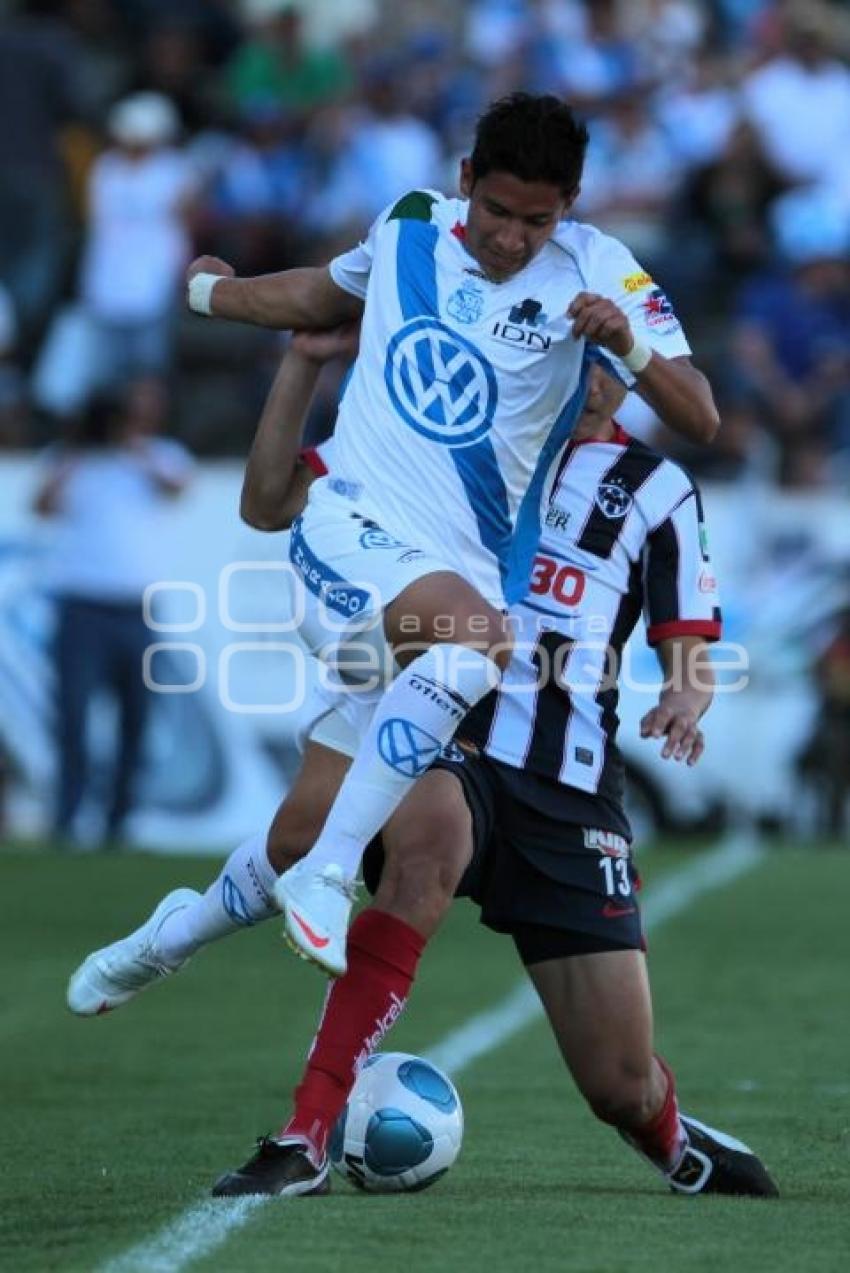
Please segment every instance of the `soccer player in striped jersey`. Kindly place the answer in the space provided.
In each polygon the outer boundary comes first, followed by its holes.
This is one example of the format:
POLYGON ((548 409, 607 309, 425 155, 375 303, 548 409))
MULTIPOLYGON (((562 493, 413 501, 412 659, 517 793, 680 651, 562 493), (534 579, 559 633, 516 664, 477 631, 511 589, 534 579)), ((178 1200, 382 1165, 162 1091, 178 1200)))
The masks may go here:
POLYGON ((579 190, 588 132, 555 97, 519 94, 494 104, 479 122, 473 151, 461 169, 462 200, 423 191, 409 193, 379 217, 365 242, 321 270, 296 270, 254 279, 234 279, 223 263, 204 257, 190 268, 189 303, 197 312, 280 327, 323 327, 363 313, 360 357, 338 413, 336 472, 312 487, 306 510, 293 529, 290 554, 304 581, 304 639, 328 659, 367 629, 388 640, 400 670, 386 689, 314 848, 276 887, 288 939, 297 951, 335 976, 345 971, 345 932, 362 851, 452 736, 465 713, 497 684, 509 662, 512 636, 503 623, 504 606, 524 596, 539 532, 539 510, 555 460, 583 407, 593 350, 605 350, 668 424, 693 437, 710 438, 718 424, 710 387, 690 361, 690 348, 665 296, 624 245, 593 228, 565 219, 579 190))
MULTIPOLYGON (((616 746, 616 667, 625 639, 643 607, 671 681, 641 724, 644 737, 664 739, 663 755, 696 764, 704 746, 698 719, 711 699, 710 674, 700 660, 704 642, 720 634, 715 588, 702 542, 698 494, 682 470, 625 436, 610 417, 625 390, 601 364, 591 371, 589 395, 573 441, 560 460, 527 598, 513 613, 522 631, 502 689, 461 725, 463 745, 435 763, 366 853, 366 877, 376 900, 355 921, 349 936, 349 970, 331 989, 290 1120, 240 1168, 221 1177, 213 1190, 219 1197, 255 1193, 290 1195, 327 1192, 327 1137, 364 1058, 403 1011, 423 949, 456 893, 474 898, 488 927, 510 934, 537 989, 568 1066, 591 1108, 655 1165, 674 1190, 771 1196, 777 1190, 759 1161, 744 1144, 679 1113, 672 1071, 652 1050, 652 1020, 628 823, 622 805, 622 765, 616 746)), ((178 967, 202 945, 276 913, 272 897, 276 873, 308 848, 357 745, 340 720, 325 718, 312 736, 301 775, 268 833, 240 845, 206 894, 171 893, 138 932, 89 958, 70 982, 69 1004, 84 1015, 118 1006, 178 967)), ((265 415, 247 473, 242 507, 254 524, 279 529, 295 452, 295 434, 281 434, 271 413, 265 415)), ((290 413, 305 404, 315 373, 289 356, 270 399, 290 413)), ((308 461, 322 474, 324 457, 312 455, 308 461)))

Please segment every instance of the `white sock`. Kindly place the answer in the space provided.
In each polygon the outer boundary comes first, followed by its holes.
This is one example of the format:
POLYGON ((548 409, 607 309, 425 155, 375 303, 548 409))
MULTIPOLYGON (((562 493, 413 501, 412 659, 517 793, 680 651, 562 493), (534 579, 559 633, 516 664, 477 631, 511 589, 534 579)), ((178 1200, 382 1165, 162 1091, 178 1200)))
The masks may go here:
POLYGON ((272 891, 278 876, 268 860, 266 849, 267 831, 251 837, 238 846, 227 860, 219 876, 196 901, 170 915, 159 930, 156 941, 157 951, 166 963, 177 963, 191 955, 202 946, 246 927, 252 926, 279 913, 272 899, 272 891))
POLYGON ((334 862, 352 879, 357 873, 365 847, 380 830, 414 784, 436 758, 470 708, 499 683, 501 672, 492 660, 469 647, 453 644, 435 644, 402 671, 381 699, 317 841, 305 860, 317 869, 334 862))

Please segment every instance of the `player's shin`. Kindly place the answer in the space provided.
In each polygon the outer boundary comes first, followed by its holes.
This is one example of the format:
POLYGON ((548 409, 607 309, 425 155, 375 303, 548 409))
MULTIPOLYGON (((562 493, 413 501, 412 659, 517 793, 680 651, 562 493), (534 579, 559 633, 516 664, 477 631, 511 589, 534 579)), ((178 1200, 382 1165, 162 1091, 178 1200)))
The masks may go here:
POLYGON ((306 1141, 317 1164, 324 1157, 330 1132, 347 1099, 359 1067, 382 1040, 403 1011, 426 940, 406 922, 371 907, 360 914, 351 926, 347 946, 348 973, 332 983, 326 998, 323 1014, 301 1081, 295 1090, 294 1113, 277 1137, 296 1136, 306 1141))
POLYGON ((166 962, 175 963, 186 959, 204 945, 278 914, 272 892, 278 876, 269 862, 266 850, 266 831, 251 837, 239 845, 228 858, 220 874, 197 900, 170 915, 157 933, 157 950, 166 962))
POLYGON ((315 871, 331 863, 340 867, 344 877, 355 877, 366 845, 383 827, 417 779, 428 769, 470 708, 499 683, 501 673, 493 660, 470 647, 446 643, 432 646, 406 666, 381 699, 321 833, 305 861, 315 871))

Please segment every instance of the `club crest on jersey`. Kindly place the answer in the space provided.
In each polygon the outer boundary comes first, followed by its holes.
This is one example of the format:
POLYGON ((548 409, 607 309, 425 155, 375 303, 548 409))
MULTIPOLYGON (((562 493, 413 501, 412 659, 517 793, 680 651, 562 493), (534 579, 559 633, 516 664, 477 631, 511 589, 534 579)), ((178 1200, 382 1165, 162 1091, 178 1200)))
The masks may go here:
POLYGON ((482 315, 484 303, 484 294, 472 279, 464 282, 449 298, 447 304, 447 312, 459 322, 470 325, 479 321, 482 315))
POLYGON ((360 535, 360 546, 366 550, 404 548, 404 544, 386 532, 378 528, 369 528, 360 535))
POLYGON ((631 508, 633 503, 633 495, 615 479, 600 484, 596 494, 595 501, 598 508, 607 519, 618 520, 624 518, 631 508))
POLYGON ((392 404, 405 423, 421 436, 451 448, 465 447, 477 442, 487 434, 492 426, 498 398, 496 378, 491 364, 472 343, 436 319, 421 317, 406 323, 389 342, 385 366, 385 380, 392 404))

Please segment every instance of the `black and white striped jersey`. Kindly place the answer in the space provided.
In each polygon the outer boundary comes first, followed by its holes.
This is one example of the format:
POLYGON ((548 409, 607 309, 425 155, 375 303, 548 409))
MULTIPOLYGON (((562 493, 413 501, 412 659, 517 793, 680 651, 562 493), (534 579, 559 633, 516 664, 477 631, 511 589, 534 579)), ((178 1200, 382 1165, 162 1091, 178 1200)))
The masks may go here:
POLYGON ((529 591, 523 602, 510 609, 518 644, 501 686, 470 713, 457 733, 502 762, 618 804, 622 794, 623 766, 616 744, 618 688, 622 650, 643 610, 650 645, 683 633, 718 640, 721 624, 716 584, 707 552, 699 492, 681 467, 618 430, 612 440, 569 443, 555 473, 529 591))

